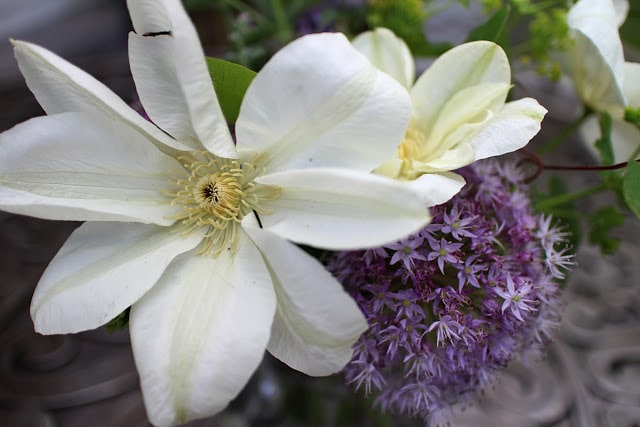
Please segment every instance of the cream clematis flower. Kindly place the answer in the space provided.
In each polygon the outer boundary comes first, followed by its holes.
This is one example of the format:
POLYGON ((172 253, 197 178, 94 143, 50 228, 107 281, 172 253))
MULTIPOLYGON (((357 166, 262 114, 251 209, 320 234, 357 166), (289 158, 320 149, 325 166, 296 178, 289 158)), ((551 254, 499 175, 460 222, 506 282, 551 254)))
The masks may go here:
POLYGON ((477 160, 510 152, 523 147, 538 131, 546 110, 530 97, 511 102, 504 102, 511 87, 509 62, 503 50, 495 43, 484 41, 466 43, 450 50, 437 59, 415 82, 415 64, 407 45, 388 29, 379 28, 374 31, 366 32, 356 37, 351 43, 380 69, 395 78, 411 94, 412 112, 410 123, 396 156, 388 160, 376 170, 380 174, 404 180, 415 180, 412 185, 421 190, 425 201, 430 205, 443 203, 458 192, 465 183, 459 175, 448 172, 469 164, 477 160))
POLYGON ((290 241, 330 249, 374 247, 399 239, 422 228, 430 218, 413 190, 395 181, 368 173, 393 153, 409 120, 410 104, 405 92, 394 80, 377 70, 340 34, 310 35, 285 46, 258 74, 247 91, 236 126, 237 144, 232 140, 214 92, 197 35, 179 0, 128 0, 134 30, 129 39, 131 69, 142 103, 156 126, 142 118, 100 82, 49 51, 26 42, 14 41, 16 58, 29 86, 48 115, 30 120, 0 134, 0 207, 6 211, 49 219, 88 220, 72 234, 45 271, 32 298, 31 313, 36 330, 44 334, 71 333, 100 327, 130 306, 130 335, 148 416, 155 426, 169 426, 214 414, 224 408, 244 386, 261 361, 265 348, 289 366, 315 377, 339 371, 352 355, 351 346, 367 326, 363 316, 336 280, 319 263, 290 241))
MULTIPOLYGON (((573 42, 572 48, 561 56, 561 62, 567 74, 571 79, 580 98, 594 112, 608 112, 614 119, 611 136, 613 149, 616 162, 626 162, 640 144, 640 134, 636 127, 624 121, 624 107, 640 108, 640 63, 625 62, 622 43, 617 29, 624 23, 629 7, 628 0, 580 0, 568 11, 567 22, 573 42)), ((593 143, 599 138, 600 132, 598 118, 594 115, 590 115, 580 129, 581 136, 595 154, 593 143)))

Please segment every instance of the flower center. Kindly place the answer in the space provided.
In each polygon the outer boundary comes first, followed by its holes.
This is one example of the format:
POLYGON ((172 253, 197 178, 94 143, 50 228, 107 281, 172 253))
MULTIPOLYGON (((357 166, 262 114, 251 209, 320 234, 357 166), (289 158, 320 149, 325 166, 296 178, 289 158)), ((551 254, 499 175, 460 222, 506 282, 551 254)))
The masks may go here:
POLYGON ((224 250, 237 251, 239 238, 238 229, 243 218, 253 212, 257 214, 268 214, 269 210, 261 206, 262 202, 278 199, 280 192, 279 188, 255 183, 255 178, 264 173, 265 158, 260 156, 254 158, 252 162, 221 158, 206 152, 193 152, 178 158, 189 175, 186 179, 174 179, 174 189, 164 192, 174 199, 170 203, 181 205, 183 210, 169 219, 176 219, 176 225, 172 228, 186 236, 204 228, 205 234, 199 252, 203 254, 212 254, 215 258, 224 250))

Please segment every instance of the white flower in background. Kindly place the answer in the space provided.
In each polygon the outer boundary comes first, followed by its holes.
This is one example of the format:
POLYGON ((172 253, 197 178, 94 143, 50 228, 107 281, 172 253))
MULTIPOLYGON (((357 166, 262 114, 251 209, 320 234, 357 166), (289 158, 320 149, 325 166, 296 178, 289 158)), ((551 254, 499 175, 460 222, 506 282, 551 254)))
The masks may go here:
POLYGON ((31 311, 36 330, 44 334, 71 333, 100 327, 131 305, 130 334, 147 412, 153 425, 168 426, 219 412, 238 394, 259 364, 265 348, 288 365, 310 375, 326 375, 340 370, 352 355, 351 346, 367 325, 356 305, 321 264, 288 240, 331 250, 381 246, 421 229, 430 218, 413 190, 396 181, 368 173, 394 153, 409 121, 410 101, 401 86, 374 67, 340 34, 311 35, 293 42, 278 52, 255 78, 245 96, 236 127, 237 144, 232 140, 213 89, 197 34, 179 0, 128 1, 135 32, 129 38, 131 70, 144 108, 157 127, 145 120, 97 80, 47 50, 28 43, 15 41, 15 55, 30 88, 48 115, 18 125, 0 135, 0 207, 6 211, 48 219, 87 220, 69 238, 44 273, 33 296, 31 311))
MULTIPOLYGON (((567 20, 573 45, 560 59, 567 74, 571 79, 578 95, 589 108, 596 112, 609 112, 614 120, 612 131, 612 143, 616 162, 627 161, 640 143, 640 133, 634 125, 624 122, 624 108, 629 106, 636 108, 640 107, 640 63, 625 62, 622 43, 617 29, 624 23, 629 7, 628 0, 580 0, 568 11, 567 20)), ((595 151, 592 144, 601 136, 597 116, 588 117, 580 130, 583 140, 595 151)))
POLYGON ((511 87, 510 65, 504 51, 495 43, 484 41, 466 43, 450 50, 438 58, 415 82, 415 64, 407 45, 388 29, 379 28, 374 31, 361 34, 351 42, 381 70, 392 76, 407 89, 411 97, 412 111, 410 124, 396 155, 376 170, 380 174, 405 180, 417 180, 411 185, 422 190, 424 200, 431 204, 443 203, 458 192, 464 183, 461 177, 451 171, 481 159, 514 151, 524 146, 538 132, 546 110, 530 97, 511 102, 504 102, 511 87), (434 184, 438 188, 434 194, 434 184))

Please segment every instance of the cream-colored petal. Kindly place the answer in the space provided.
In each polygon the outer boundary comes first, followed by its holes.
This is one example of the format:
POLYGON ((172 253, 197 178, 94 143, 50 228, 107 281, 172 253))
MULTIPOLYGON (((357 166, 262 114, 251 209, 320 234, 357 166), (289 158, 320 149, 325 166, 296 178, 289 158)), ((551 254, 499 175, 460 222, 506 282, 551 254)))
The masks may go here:
POLYGON ((410 115, 410 104, 407 91, 389 76, 379 71, 340 34, 323 33, 305 36, 291 43, 275 54, 254 79, 246 92, 236 125, 237 145, 239 152, 251 157, 255 152, 267 152, 270 161, 266 166, 269 173, 290 169, 326 167, 342 167, 370 171, 394 155, 403 137, 410 115))
POLYGON ((166 218, 178 209, 169 205, 170 200, 161 193, 168 185, 168 173, 171 169, 178 171, 182 168, 177 161, 163 154, 138 133, 123 123, 98 115, 87 113, 65 113, 34 118, 0 134, 0 206, 6 211, 48 219, 69 220, 101 220, 130 221, 168 225, 174 222, 166 218))
POLYGON ((31 304, 31 314, 36 331, 43 334, 73 333, 96 328, 108 322, 134 303, 152 287, 164 272, 167 266, 176 256, 193 248, 200 242, 203 236, 196 232, 186 239, 176 233, 171 233, 168 227, 130 223, 107 223, 98 222, 84 224, 74 231, 44 272, 34 293, 31 304))
POLYGON ((481 84, 489 83, 510 84, 510 66, 506 55, 500 46, 494 43, 486 41, 478 41, 463 44, 452 49, 442 55, 419 77, 411 91, 411 97, 413 108, 412 119, 420 123, 422 129, 427 130, 432 128, 438 119, 443 108, 457 93, 467 88, 481 84))
POLYGON ((182 143, 192 148, 198 149, 202 146, 218 156, 230 158, 236 157, 235 147, 217 99, 204 57, 204 53, 196 31, 184 9, 180 0, 128 0, 127 3, 136 34, 129 34, 129 55, 132 73, 142 102, 148 114, 160 127, 182 143))
POLYGON ((374 30, 365 32, 352 39, 352 43, 355 48, 369 59, 374 66, 393 77, 397 81, 408 90, 412 87, 415 79, 415 63, 412 55, 406 43, 388 29, 379 27, 374 30))
POLYGON ((443 152, 424 162, 414 160, 411 163, 411 169, 413 173, 425 173, 444 172, 454 170, 472 163, 476 158, 476 153, 469 141, 461 141, 453 148, 443 152))
POLYGON ((616 11, 611 0, 580 0, 568 11, 567 20, 574 43, 568 53, 567 67, 579 95, 586 104, 597 111, 609 111, 621 109, 625 103, 622 88, 624 80, 624 59, 622 45, 618 32, 616 11))
POLYGON ((635 108, 640 108, 640 63, 625 62, 624 67, 625 76, 623 90, 628 106, 635 108))
POLYGON ((130 331, 135 361, 139 374, 147 415, 154 426, 170 426, 213 415, 223 409, 243 388, 261 361, 268 341, 276 305, 276 299, 270 276, 259 252, 250 239, 242 233, 239 250, 234 256, 231 251, 222 253, 217 258, 187 253, 174 260, 158 283, 133 306, 130 315, 130 331))
POLYGON ((293 244, 267 231, 254 226, 248 226, 246 222, 242 225, 259 248, 271 273, 274 283, 278 303, 269 343, 267 348, 271 354, 293 368, 313 376, 322 376, 334 373, 343 368, 353 355, 352 345, 367 327, 364 317, 351 297, 345 292, 340 284, 318 261, 293 244))
POLYGON ((547 111, 534 98, 524 98, 505 104, 480 130, 468 140, 475 152, 475 160, 496 156, 515 151, 525 146, 540 130, 542 121, 547 111))
POLYGON ((264 228, 286 239, 321 248, 338 250, 375 247, 401 239, 424 227, 430 220, 429 213, 413 189, 394 180, 376 175, 356 172, 342 169, 310 169, 282 172, 261 177, 259 182, 280 187, 281 192, 278 200, 262 203, 271 213, 259 216, 264 228))
POLYGON ((444 152, 450 150, 467 141, 493 118, 495 112, 504 104, 510 85, 503 83, 483 83, 465 88, 452 95, 451 99, 445 103, 437 119, 433 124, 433 128, 425 129, 422 122, 415 122, 415 126, 427 136, 420 150, 424 154, 417 160, 429 161, 437 159, 444 152))
POLYGON ((21 71, 24 76, 28 86, 44 110, 49 114, 55 114, 69 112, 86 112, 104 114, 114 119, 130 125, 160 148, 166 151, 171 147, 175 149, 184 149, 188 147, 171 138, 132 109, 106 86, 87 73, 71 64, 53 53, 39 46, 26 42, 13 40, 14 52, 21 71))
POLYGON ((455 173, 449 172, 443 172, 439 173, 429 173, 419 176, 416 180, 406 181, 408 185, 411 185, 420 196, 424 205, 428 207, 432 207, 446 202, 456 195, 464 186, 466 182, 463 177, 455 173))

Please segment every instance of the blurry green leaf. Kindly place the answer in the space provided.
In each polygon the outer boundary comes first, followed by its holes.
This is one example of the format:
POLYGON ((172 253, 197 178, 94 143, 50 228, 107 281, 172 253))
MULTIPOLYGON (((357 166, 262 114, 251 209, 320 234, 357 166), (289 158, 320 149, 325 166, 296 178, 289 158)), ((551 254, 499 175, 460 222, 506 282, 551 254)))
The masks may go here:
POLYGON ((640 163, 632 160, 627 167, 623 183, 623 196, 626 203, 633 212, 640 218, 640 163))
POLYGON ((620 243, 620 239, 611 236, 611 229, 615 227, 620 226, 624 223, 624 216, 616 206, 607 206, 598 210, 591 218, 591 227, 589 237, 590 242, 599 246, 602 253, 609 255, 614 253, 618 248, 620 243))
POLYGON ((249 85, 255 76, 255 72, 238 64, 211 57, 206 57, 207 66, 223 113, 227 121, 234 124, 237 119, 242 101, 245 93, 249 85))
POLYGON ((494 13, 488 20, 471 31, 467 38, 467 42, 479 40, 488 40, 502 45, 501 41, 502 41, 507 22, 512 8, 507 4, 494 13))
POLYGON ((626 121, 634 125, 639 128, 640 128, 640 108, 635 108, 629 106, 625 108, 624 117, 625 121, 626 121))
POLYGON ((612 120, 610 115, 605 112, 600 115, 599 121, 601 132, 601 137, 596 141, 595 146, 599 153, 603 165, 612 165, 614 162, 614 156, 611 139, 612 120))

